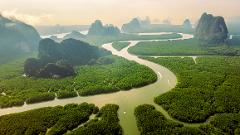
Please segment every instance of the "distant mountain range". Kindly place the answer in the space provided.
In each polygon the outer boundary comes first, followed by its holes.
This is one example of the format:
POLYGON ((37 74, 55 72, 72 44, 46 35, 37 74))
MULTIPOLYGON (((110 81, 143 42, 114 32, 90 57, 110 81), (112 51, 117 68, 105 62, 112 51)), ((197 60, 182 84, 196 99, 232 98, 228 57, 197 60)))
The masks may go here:
POLYGON ((38 47, 38 43, 40 40, 41 39, 39 34, 35 29, 35 28, 29 25, 15 19, 12 19, 4 17, 0 15, 0 59, 0 63, 2 63, 19 56, 20 55, 31 52, 37 49, 38 47))
POLYGON ((149 18, 142 20, 138 18, 134 18, 128 23, 123 24, 121 29, 123 32, 130 33, 148 32, 178 32, 193 33, 194 30, 189 19, 186 19, 183 23, 182 25, 173 25, 169 23, 159 24, 152 24, 149 18))
MULTIPOLYGON (((203 14, 196 28, 196 33, 189 19, 185 20, 182 25, 160 24, 152 24, 149 18, 142 20, 138 18, 133 18, 130 22, 123 25, 122 27, 122 31, 127 33, 144 32, 178 32, 195 34, 196 37, 201 40, 209 41, 211 40, 217 43, 225 41, 228 36, 228 30, 227 26, 230 27, 230 31, 236 30, 234 31, 237 32, 238 23, 238 19, 231 22, 226 26, 224 19, 221 17, 215 17, 211 15, 207 14, 203 14)), ((41 39, 39 34, 35 28, 18 20, 4 17, 0 15, 0 64, 12 59, 16 58, 20 56, 37 50, 38 44, 41 39)), ((68 32, 60 39, 54 35, 50 38, 60 42, 63 40, 70 38, 80 40, 84 40, 89 37, 100 36, 114 36, 116 37, 121 36, 121 32, 117 26, 111 25, 103 25, 102 21, 97 20, 89 26, 85 25, 62 26, 58 25, 53 27, 51 26, 44 26, 38 27, 38 30, 44 32, 48 33, 49 32, 53 34, 52 32, 59 33, 68 32), (80 33, 79 30, 88 30, 88 34, 86 35, 80 33)))
POLYGON ((120 30, 115 26, 111 25, 106 25, 104 26, 102 22, 99 20, 97 20, 93 23, 92 23, 90 27, 88 32, 88 36, 117 36, 121 34, 120 30))
POLYGON ((123 24, 123 25, 121 29, 122 31, 127 32, 134 32, 139 30, 139 28, 140 30, 142 26, 141 25, 141 21, 137 18, 133 18, 129 23, 123 24))

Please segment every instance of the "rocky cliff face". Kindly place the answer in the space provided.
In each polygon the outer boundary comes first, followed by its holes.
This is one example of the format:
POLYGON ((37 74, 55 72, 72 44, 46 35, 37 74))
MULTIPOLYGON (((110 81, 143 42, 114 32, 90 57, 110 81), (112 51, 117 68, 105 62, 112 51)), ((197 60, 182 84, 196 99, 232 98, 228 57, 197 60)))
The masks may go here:
POLYGON ((88 35, 93 36, 116 36, 120 35, 120 30, 116 27, 112 25, 106 25, 104 26, 100 20, 96 20, 90 27, 88 33, 88 35))
POLYGON ((40 41, 39 46, 39 50, 38 59, 32 58, 26 60, 24 68, 25 73, 27 76, 44 77, 50 78, 61 77, 71 76, 74 75, 74 71, 73 66, 78 65, 83 65, 88 64, 94 60, 96 60, 101 57, 107 55, 111 54, 110 52, 106 51, 94 46, 92 46, 87 43, 78 40, 72 39, 63 40, 60 44, 50 39, 44 39, 40 41))
POLYGON ((137 18, 133 18, 135 19, 132 19, 129 23, 123 24, 122 29, 122 31, 127 32, 134 32, 138 31, 141 27, 141 23, 139 19, 137 18))
POLYGON ((198 24, 196 28, 195 35, 196 38, 202 41, 205 41, 209 43, 216 43, 216 44, 225 42, 228 36, 228 30, 223 17, 218 16, 216 17, 210 14, 208 14, 204 13, 201 17, 198 24))
POLYGON ((99 57, 110 54, 109 52, 101 49, 97 47, 89 45, 88 43, 73 39, 68 39, 64 40, 60 43, 56 43, 56 42, 50 39, 44 39, 40 41, 39 46, 39 58, 45 62, 46 63, 52 63, 62 59, 68 62, 69 64, 74 65, 81 65, 88 64, 88 60, 89 61, 92 59, 96 59, 99 57))

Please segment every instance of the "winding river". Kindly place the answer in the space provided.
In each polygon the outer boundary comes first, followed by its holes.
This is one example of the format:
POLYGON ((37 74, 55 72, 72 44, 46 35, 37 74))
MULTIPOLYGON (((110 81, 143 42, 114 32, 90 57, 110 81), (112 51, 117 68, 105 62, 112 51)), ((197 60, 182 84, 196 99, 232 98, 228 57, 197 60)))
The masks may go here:
MULTIPOLYGON (((128 48, 134 46, 139 42, 144 41, 159 41, 178 40, 189 39, 194 37, 192 35, 180 33, 183 37, 178 39, 158 40, 154 40, 124 41, 126 42, 130 42, 130 45, 120 51, 115 50, 112 46, 112 43, 108 43, 101 46, 104 48, 112 52, 112 54, 134 61, 138 63, 146 66, 152 69, 157 75, 159 79, 155 83, 139 88, 135 88, 128 91, 121 91, 113 93, 82 97, 80 96, 73 98, 60 100, 56 99, 52 101, 33 104, 28 105, 26 104, 20 107, 15 107, 3 109, 0 109, 0 116, 12 113, 16 113, 38 108, 51 106, 64 105, 71 103, 80 103, 84 102, 93 103, 98 106, 101 107, 106 104, 111 103, 120 105, 119 114, 120 124, 122 127, 125 135, 136 135, 140 133, 137 128, 136 121, 134 115, 134 108, 139 105, 144 104, 151 104, 155 106, 157 110, 163 113, 165 117, 172 120, 183 124, 187 126, 199 126, 199 124, 190 124, 178 121, 174 119, 160 106, 155 104, 153 98, 168 91, 175 87, 177 83, 177 79, 175 75, 170 71, 166 68, 162 66, 146 60, 140 58, 134 55, 128 53, 128 48)), ((158 33, 159 36, 164 33, 158 33)), ((151 34, 156 35, 156 32, 151 34)), ((144 36, 144 33, 140 34, 144 36)))

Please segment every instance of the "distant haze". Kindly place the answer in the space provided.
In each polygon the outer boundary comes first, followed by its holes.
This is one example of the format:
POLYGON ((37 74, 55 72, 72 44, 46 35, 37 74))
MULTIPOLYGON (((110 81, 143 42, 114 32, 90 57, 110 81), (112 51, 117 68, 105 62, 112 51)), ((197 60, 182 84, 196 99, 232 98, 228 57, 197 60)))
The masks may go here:
POLYGON ((96 19, 101 19, 105 23, 110 23, 115 24, 119 26, 124 23, 129 21, 132 17, 139 17, 144 18, 148 15, 154 23, 159 23, 165 20, 169 20, 173 24, 181 24, 185 18, 188 18, 195 23, 203 12, 208 12, 217 15, 224 16, 226 19, 235 17, 240 16, 240 0, 0 0, 0 11, 2 15, 9 16, 13 16, 30 24, 35 25, 53 25, 58 24, 65 25, 84 24, 88 24, 92 23, 96 19))

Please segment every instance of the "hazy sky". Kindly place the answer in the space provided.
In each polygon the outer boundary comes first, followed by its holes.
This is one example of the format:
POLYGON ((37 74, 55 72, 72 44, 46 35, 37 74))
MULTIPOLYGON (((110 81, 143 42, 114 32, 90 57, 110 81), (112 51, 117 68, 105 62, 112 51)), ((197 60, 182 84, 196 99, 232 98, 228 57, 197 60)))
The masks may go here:
POLYGON ((240 0, 0 0, 0 12, 4 15, 11 16, 15 16, 19 19, 31 24, 36 25, 51 25, 60 24, 64 25, 81 24, 89 24, 96 19, 101 19, 105 23, 112 23, 119 26, 125 22, 129 21, 133 17, 143 17, 149 16, 152 21, 158 22, 163 20, 168 19, 174 24, 182 23, 185 18, 189 18, 193 22, 197 20, 203 12, 208 12, 216 15, 220 15, 226 18, 240 16, 240 0))

